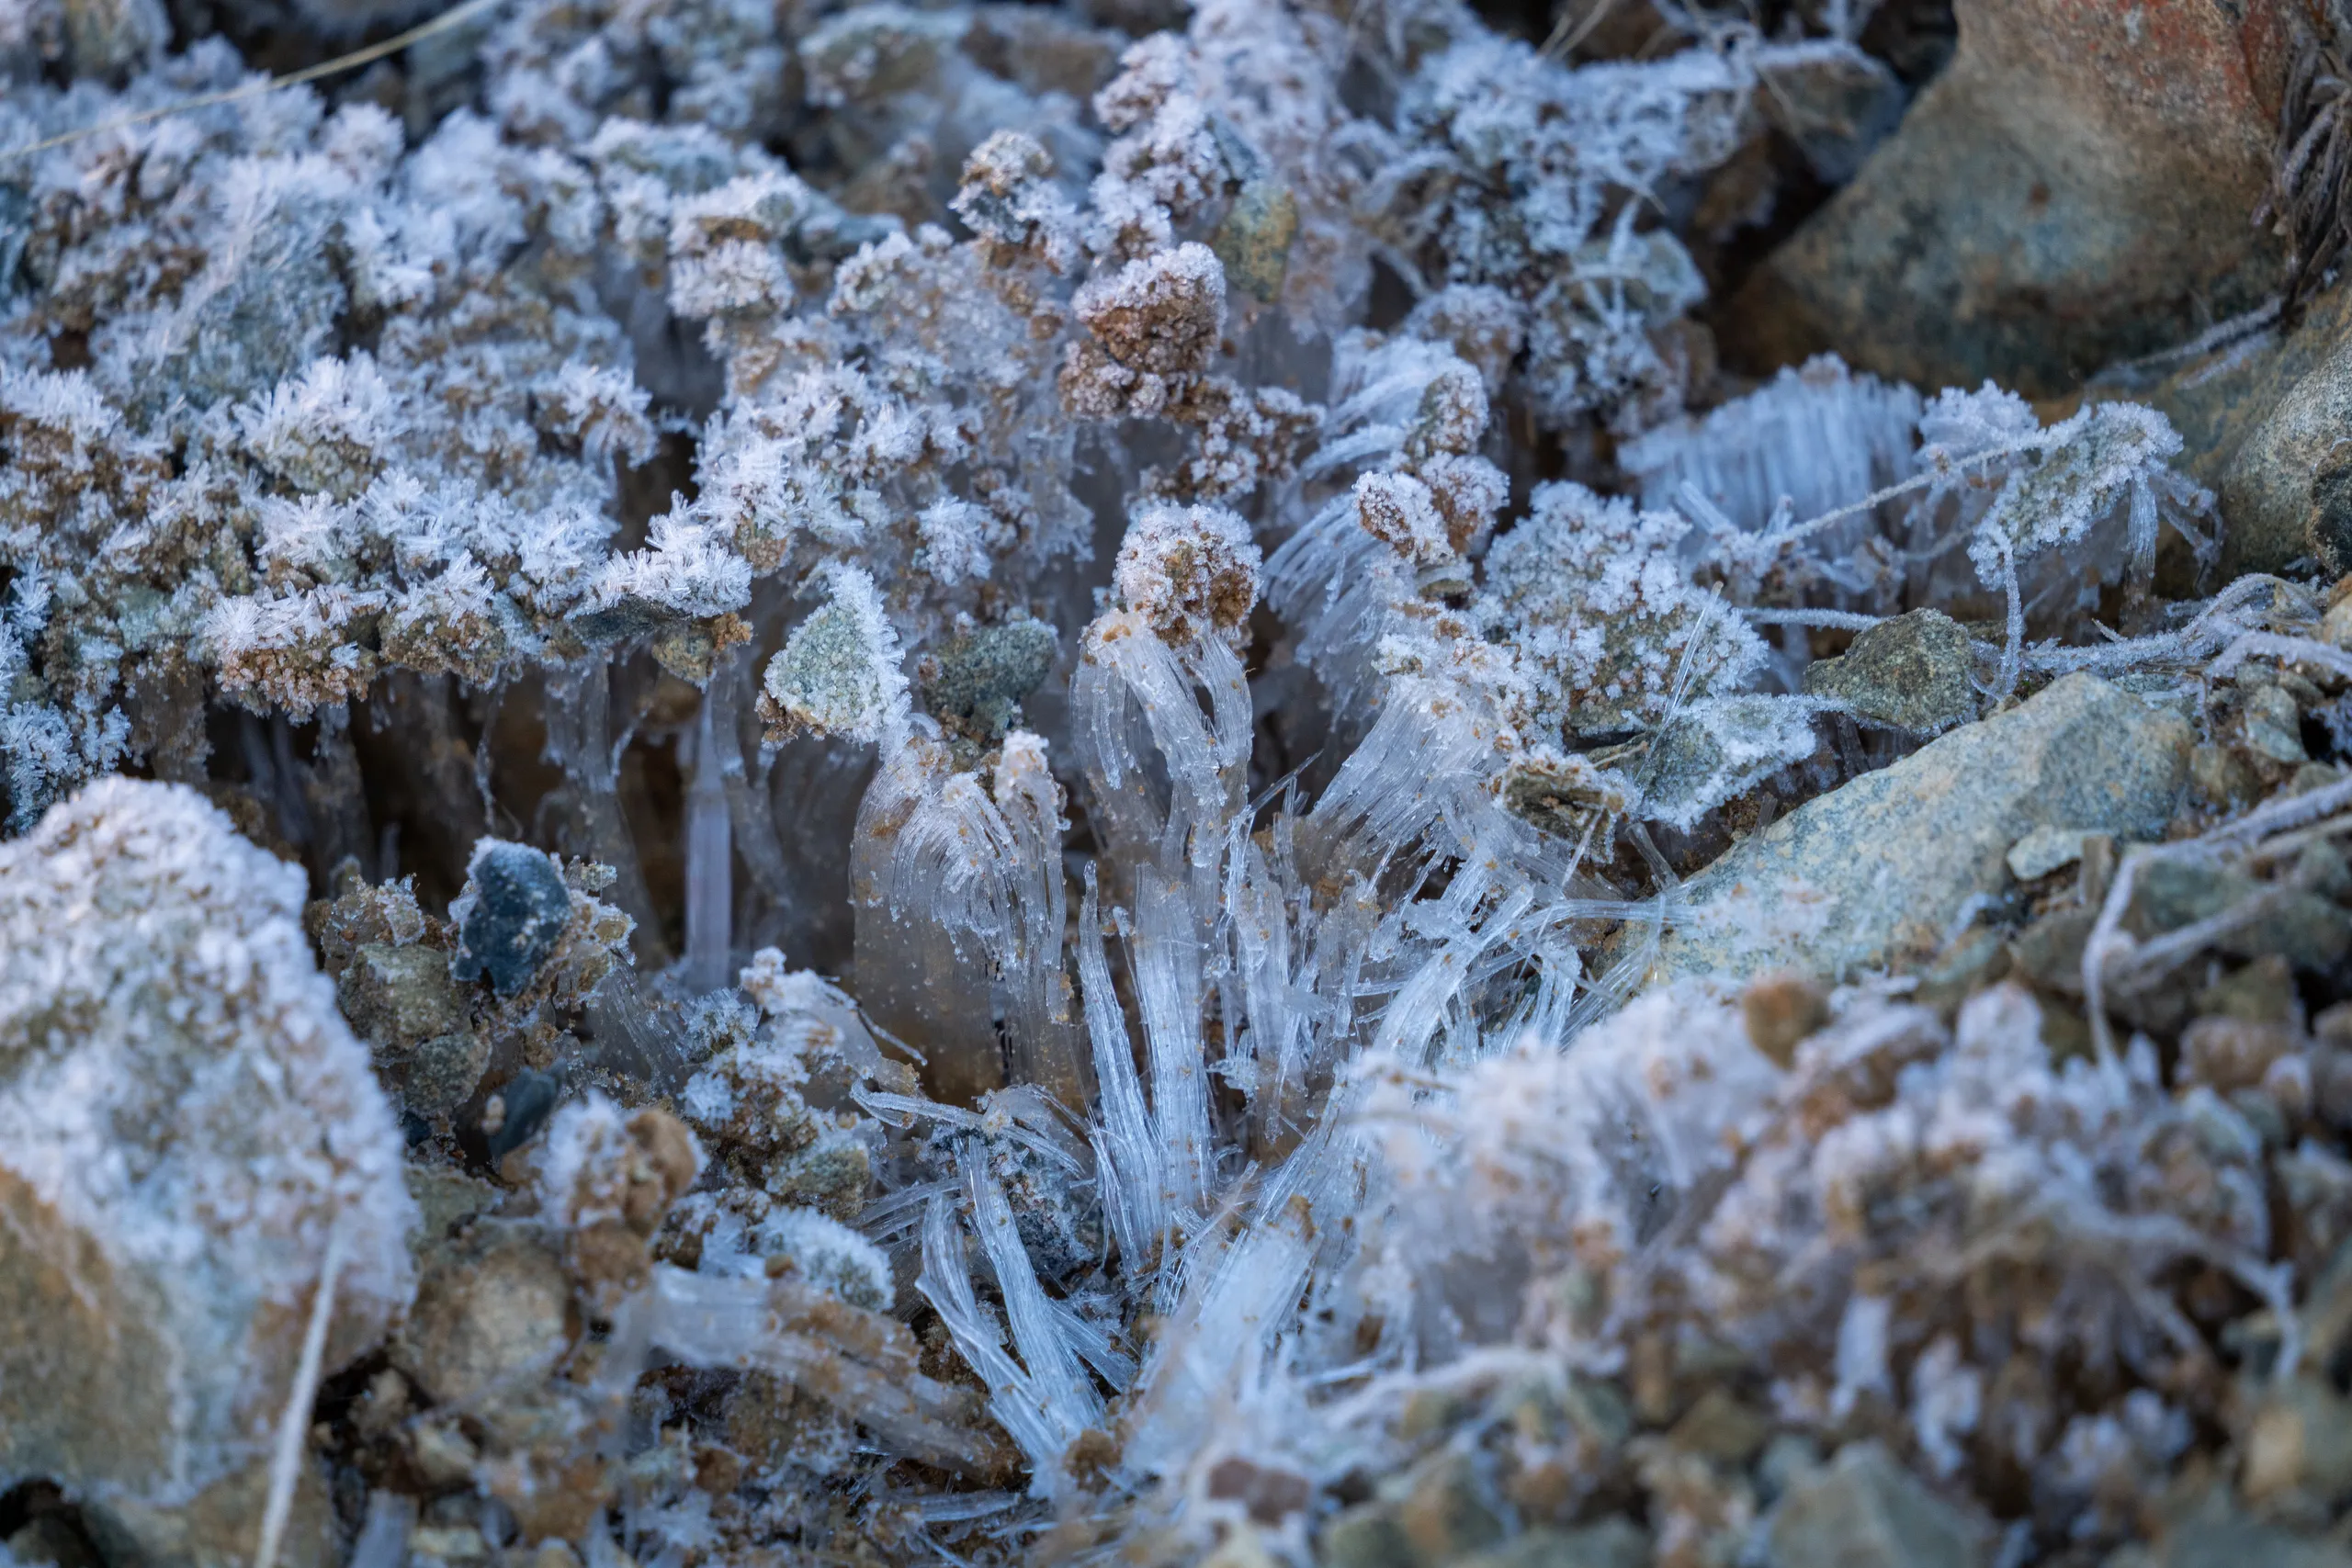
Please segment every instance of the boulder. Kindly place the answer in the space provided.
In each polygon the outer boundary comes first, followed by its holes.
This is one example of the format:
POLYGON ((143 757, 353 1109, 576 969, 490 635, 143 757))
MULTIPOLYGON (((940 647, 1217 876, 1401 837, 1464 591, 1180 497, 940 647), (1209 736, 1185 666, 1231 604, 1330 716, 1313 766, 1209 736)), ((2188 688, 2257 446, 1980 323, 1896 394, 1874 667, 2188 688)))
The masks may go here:
MULTIPOLYGON (((158 1564, 250 1562, 274 1444, 332 1235, 341 1254, 325 1364, 336 1368, 379 1340, 413 1287, 406 1235, 415 1222, 394 1116, 301 933, 305 875, 239 837, 225 815, 184 786, 108 778, 51 809, 30 835, 0 846, 0 1487, 46 1480, 78 1500, 97 1538, 158 1564)), ((329 1548, 315 1476, 280 1562, 322 1562, 329 1548)))
POLYGON ((2249 222, 2267 188, 2286 50, 2278 0, 2229 6, 2188 0, 1955 0, 1958 44, 1952 60, 1857 175, 1754 274, 1725 312, 1726 347, 1736 358, 1788 365, 1832 349, 1858 367, 1931 388, 1994 380, 2031 396, 2057 396, 2105 365, 2171 347, 2273 294, 2282 277, 2279 243, 2249 222))

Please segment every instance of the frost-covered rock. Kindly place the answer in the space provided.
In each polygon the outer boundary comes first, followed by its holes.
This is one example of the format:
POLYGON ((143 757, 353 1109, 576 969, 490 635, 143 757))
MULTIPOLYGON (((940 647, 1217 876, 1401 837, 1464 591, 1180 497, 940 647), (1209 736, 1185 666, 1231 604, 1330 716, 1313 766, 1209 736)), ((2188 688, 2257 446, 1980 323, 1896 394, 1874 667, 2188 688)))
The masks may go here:
POLYGON ((1735 847, 1681 891, 1687 904, 1661 945, 1656 971, 1671 975, 1715 973, 1744 976, 1787 966, 1838 977, 1938 947, 1973 899, 1998 893, 2008 877, 2006 856, 2018 840, 2041 826, 2148 840, 2161 831, 2186 781, 2192 736, 2188 725, 2094 675, 2066 677, 2014 710, 1954 731, 1892 767, 1854 779, 1735 847))
POLYGON ((393 1115, 299 928, 304 876, 237 836, 227 817, 186 787, 109 778, 51 810, 32 834, 0 848, 0 1485, 43 1477, 68 1488, 160 1555, 210 1561, 250 1554, 258 1493, 325 1259, 340 1258, 325 1365, 337 1367, 380 1337, 414 1283, 405 1235, 414 1223, 393 1115))

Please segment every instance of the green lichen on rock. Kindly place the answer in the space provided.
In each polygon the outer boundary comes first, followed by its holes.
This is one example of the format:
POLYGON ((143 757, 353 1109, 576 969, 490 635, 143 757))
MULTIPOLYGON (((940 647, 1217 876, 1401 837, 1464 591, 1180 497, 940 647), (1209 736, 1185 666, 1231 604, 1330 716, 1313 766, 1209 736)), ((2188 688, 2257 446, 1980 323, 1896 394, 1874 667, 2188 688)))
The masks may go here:
POLYGON ((1971 682, 1971 647, 1966 631, 1956 622, 1938 610, 1922 608, 1860 632, 1845 655, 1814 661, 1806 670, 1804 687, 1808 694, 1838 699, 1863 718, 1923 734, 1939 733, 1976 716, 1976 696, 1971 682))
POLYGON ((920 686, 927 708, 942 724, 979 743, 991 745, 1022 723, 1021 702, 1045 680, 1055 660, 1058 641, 1050 623, 1021 620, 979 628, 949 639, 925 660, 920 686))

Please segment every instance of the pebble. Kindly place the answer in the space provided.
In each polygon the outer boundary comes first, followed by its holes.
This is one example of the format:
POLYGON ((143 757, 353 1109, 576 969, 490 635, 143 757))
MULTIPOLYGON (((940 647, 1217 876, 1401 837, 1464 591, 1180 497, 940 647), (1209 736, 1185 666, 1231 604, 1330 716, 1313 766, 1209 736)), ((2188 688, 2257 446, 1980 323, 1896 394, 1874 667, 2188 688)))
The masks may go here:
POLYGON ((1806 668, 1803 687, 1807 694, 1838 699, 1865 719, 1923 734, 1937 734, 1978 716, 1977 696, 1971 681, 1971 649, 1966 631, 1940 611, 1921 608, 1858 633, 1845 655, 1815 661, 1806 668))

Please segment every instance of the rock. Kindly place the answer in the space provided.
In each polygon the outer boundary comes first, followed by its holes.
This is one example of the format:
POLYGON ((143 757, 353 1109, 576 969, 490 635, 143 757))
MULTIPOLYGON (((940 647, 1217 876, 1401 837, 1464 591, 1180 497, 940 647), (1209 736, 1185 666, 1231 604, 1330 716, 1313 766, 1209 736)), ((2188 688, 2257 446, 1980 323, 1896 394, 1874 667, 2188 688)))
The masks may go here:
POLYGON ((2281 278, 2278 246, 2248 221, 2267 189, 2284 55, 2276 0, 2226 8, 2198 0, 1958 0, 1956 54, 1855 177, 1760 268, 1724 311, 1729 350, 1757 362, 1793 364, 1832 348, 1861 367, 1931 388, 1996 379, 2030 396, 2055 396, 2100 367, 2188 342, 2212 321, 2253 309, 2281 278))
POLYGON ((2274 1525, 2252 1517, 2235 1505, 2225 1488, 2217 1486, 2208 1490, 2195 1505, 2170 1520, 2156 1533, 2149 1568, 2352 1568, 2352 1552, 2339 1542, 2297 1536, 2274 1525))
POLYGON ((405 1168, 405 1180, 420 1216, 417 1235, 421 1243, 436 1242, 450 1234, 459 1224, 494 1207, 503 1196, 499 1189, 451 1167, 411 1161, 405 1168))
POLYGON ((2038 827, 2018 840, 2004 859, 2012 875, 2021 882, 2034 881, 2081 859, 2084 841, 2088 835, 2075 828, 2038 827))
POLYGON ((469 1010, 467 993, 452 974, 449 956, 436 946, 369 943, 358 947, 337 978, 337 997, 346 1019, 376 1047, 379 1063, 396 1085, 405 1110, 428 1117, 446 1116, 469 1097, 489 1058, 489 1043, 469 1030, 469 1010))
MULTIPOLYGON (((93 1534, 158 1563, 248 1562, 274 1440, 332 1231, 342 1247, 326 1367, 336 1369, 379 1338, 413 1290, 407 1241, 416 1213, 402 1183, 403 1139, 300 930, 305 876, 236 835, 228 818, 187 787, 112 778, 93 784, 0 852, 0 1482, 44 1477, 80 1499, 93 1534)), ((307 1470, 285 1563, 324 1560, 322 1494, 307 1470)))
POLYGON ((26 1523, 5 1540, 5 1551, 23 1568, 43 1565, 47 1568, 103 1568, 103 1562, 92 1545, 66 1517, 60 1513, 43 1513, 26 1523))
POLYGON ((2279 686, 2267 685, 2257 687, 2246 694, 2243 714, 2244 725, 2248 747, 2257 754, 2283 765, 2293 766, 2310 761, 2301 735, 2301 714, 2293 697, 2279 686))
POLYGON ((1860 632, 1845 655, 1815 661, 1806 669, 1803 684, 1807 694, 1840 699, 1864 718, 1918 733, 1936 734, 1977 716, 1977 699, 1971 681, 1970 638, 1959 624, 1939 611, 1922 608, 1860 632))
POLYGON ((403 1105, 409 1111, 430 1118, 446 1117, 469 1100, 491 1059, 489 1041, 469 1031, 435 1035, 418 1043, 400 1066, 399 1083, 403 1105))
POLYGON ((2223 581, 2247 571, 2278 571, 2299 560, 2313 560, 2334 574, 2352 568, 2352 450, 2338 449, 2336 436, 2352 412, 2352 291, 2337 287, 2308 301, 2301 319, 2284 333, 2274 330, 2179 364, 2156 379, 2120 378, 2092 393, 2145 402, 2165 413, 2184 440, 2180 467, 2199 483, 2214 491, 2225 519, 2219 577, 2223 581))
POLYGON ((465 1028, 469 1019, 464 992, 450 974, 448 956, 438 949, 419 944, 401 946, 369 942, 358 948, 337 979, 337 998, 356 1032, 380 1043, 404 1045, 465 1028))
POLYGON ((1742 1018, 1749 1039, 1762 1054, 1785 1069, 1792 1062, 1796 1046, 1828 1021, 1830 1015, 1826 992, 1811 976, 1799 974, 1767 975, 1752 982, 1741 995, 1742 1018))
POLYGON ((2155 837, 2171 815, 2186 774, 2192 737, 2188 725, 2094 676, 2075 673, 2014 709, 1953 731, 1890 767, 1855 779, 1740 842, 1681 889, 1683 910, 1661 945, 1653 978, 1713 972, 1740 978, 1787 967, 1834 978, 1937 950, 1973 897, 1996 896, 2007 883, 2009 848, 2037 828, 2056 826, 2140 839, 2155 837))
POLYGON ((1053 626, 1044 621, 1022 620, 986 627, 949 638, 922 662, 921 684, 928 711, 968 739, 983 745, 993 745, 1022 722, 1021 702, 1043 682, 1054 663, 1058 645, 1053 626))
POLYGON ((522 844, 485 838, 478 843, 469 865, 469 887, 452 906, 451 917, 459 925, 461 947, 450 968, 458 978, 472 979, 487 976, 499 997, 511 996, 524 988, 555 950, 571 915, 571 897, 554 861, 544 852, 522 844))
POLYGON ((1775 1568, 1968 1568, 1992 1561, 1990 1526, 1939 1498, 1874 1441, 1847 1445, 1827 1467, 1793 1483, 1781 1499, 1769 1529, 1770 1559, 1775 1568))
POLYGON ((2258 1505, 2271 1503, 2290 1493, 2300 1493, 2324 1509, 2333 1510, 2352 1495, 2352 1404, 2321 1380, 2299 1376, 2271 1390, 2251 1421, 2245 1437, 2241 1489, 2247 1499, 2258 1505))
POLYGON ((543 1378, 568 1347, 572 1289, 560 1252, 533 1224, 493 1220, 481 1222, 448 1243, 427 1247, 414 1307, 393 1348, 393 1360, 438 1402, 468 1402, 501 1386, 514 1387, 543 1378))
POLYGON ((1403 1475, 1383 1482, 1376 1499, 1342 1512, 1324 1531, 1317 1558, 1329 1568, 1426 1568, 1454 1562, 1503 1540, 1507 1527, 1483 1474, 1470 1455, 1442 1449, 1403 1475))
POLYGON ((526 1068, 506 1082, 499 1091, 491 1096, 485 1109, 482 1128, 491 1159, 498 1162, 533 1138, 546 1123, 558 1100, 560 1085, 551 1074, 526 1068))
POLYGON ((1316 1559, 1326 1568, 1421 1568, 1422 1560, 1387 1507, 1376 1503, 1365 1503, 1343 1511, 1326 1528, 1319 1541, 1316 1559))
POLYGON ((1772 1434, 1771 1420, 1717 1385, 1707 1389, 1669 1431, 1670 1441, 1681 1450, 1735 1466, 1744 1466, 1760 1451, 1772 1434))
POLYGON ((1492 1548, 1458 1560, 1451 1568, 1647 1568, 1654 1557, 1648 1533, 1628 1519, 1611 1517, 1591 1525, 1567 1530, 1537 1527, 1492 1548))
POLYGON ((1393 1506, 1397 1525, 1425 1562, 1446 1563, 1497 1542, 1504 1536, 1506 1524, 1488 1495, 1490 1488, 1468 1455, 1448 1450, 1415 1469, 1409 1487, 1393 1506))
POLYGON ((2208 862, 2172 858, 2149 863, 2138 872, 2126 918, 2136 932, 2153 934, 2175 931, 2262 897, 2271 899, 2264 912, 2214 938, 2213 944, 2222 953, 2248 959, 2275 953, 2303 970, 2325 970, 2352 949, 2352 920, 2325 896, 2300 887, 2279 890, 2240 871, 2208 862))

